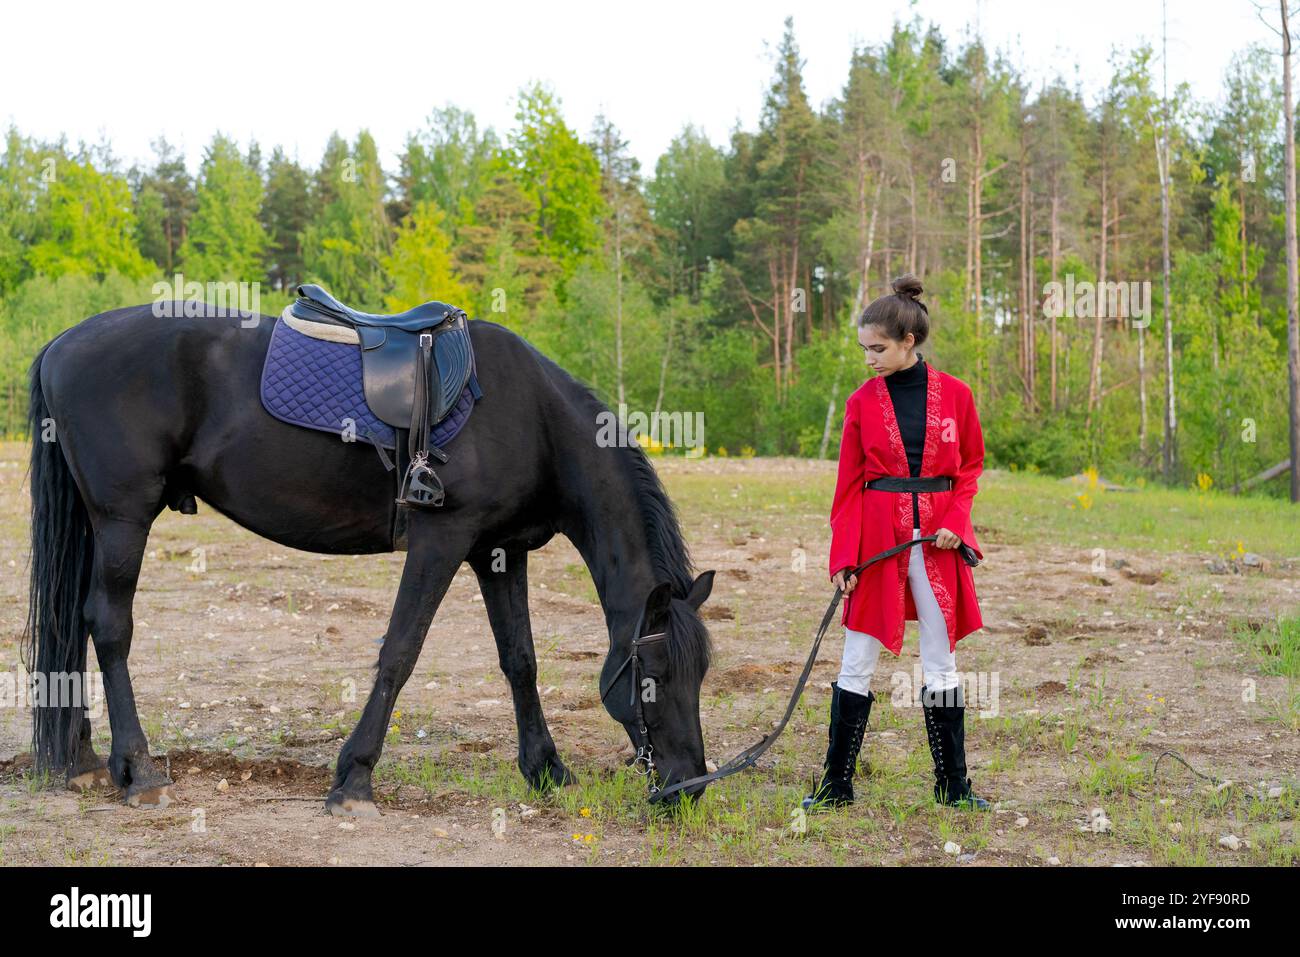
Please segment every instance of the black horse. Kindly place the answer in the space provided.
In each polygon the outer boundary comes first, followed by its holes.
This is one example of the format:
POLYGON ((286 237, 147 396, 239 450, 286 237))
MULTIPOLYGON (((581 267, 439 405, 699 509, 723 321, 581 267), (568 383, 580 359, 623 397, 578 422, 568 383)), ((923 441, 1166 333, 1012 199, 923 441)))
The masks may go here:
MULTIPOLYGON (((394 482, 371 445, 282 423, 263 410, 259 396, 260 373, 275 320, 209 308, 204 316, 158 319, 153 304, 93 315, 45 345, 32 363, 30 379, 32 554, 26 657, 34 676, 85 673, 89 636, 102 671, 113 739, 107 763, 93 751, 85 702, 46 700, 34 708, 33 753, 38 768, 66 774, 70 786, 113 782, 133 806, 170 802, 169 779, 152 759, 139 721, 128 668, 133 600, 150 526, 165 507, 190 512, 196 496, 247 529, 285 546, 319 553, 366 554, 393 551, 394 482)), ((605 615, 611 645, 600 677, 607 709, 639 749, 651 743, 658 772, 668 783, 706 774, 698 697, 712 649, 698 610, 712 589, 713 571, 695 577, 674 508, 639 445, 598 441, 603 402, 511 330, 479 319, 469 325, 483 397, 438 470, 448 492, 442 507, 409 509, 404 570, 378 660, 374 684, 358 724, 341 750, 326 807, 334 814, 374 815, 372 776, 399 692, 412 671, 433 618, 461 562, 468 561, 478 578, 503 671, 511 686, 519 736, 518 765, 531 786, 542 788, 575 780, 557 753, 539 701, 527 596, 527 555, 561 532, 574 543, 591 572, 605 615), (623 668, 636 637, 664 632, 659 661, 641 662, 657 683, 654 695, 641 695, 647 734, 638 727, 633 685, 639 669, 623 668)))

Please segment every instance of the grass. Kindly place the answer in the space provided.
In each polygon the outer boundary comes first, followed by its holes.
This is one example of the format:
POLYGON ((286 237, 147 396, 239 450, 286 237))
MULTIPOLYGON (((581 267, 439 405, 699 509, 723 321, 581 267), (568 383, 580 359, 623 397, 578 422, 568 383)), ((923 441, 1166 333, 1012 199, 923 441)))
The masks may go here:
POLYGON ((1279 616, 1261 623, 1247 621, 1239 622, 1234 629, 1234 638, 1246 647, 1254 659, 1261 673, 1295 679, 1300 678, 1300 616, 1279 616))
MULTIPOLYGON (((1159 551, 1162 543, 1176 543, 1179 550, 1216 556, 1239 554, 1238 546, 1274 559, 1300 556, 1294 507, 1280 499, 1149 486, 1129 492, 1092 492, 1087 509, 1076 498, 1081 488, 1061 479, 990 469, 981 478, 973 519, 978 526, 994 530, 989 538, 1000 543, 1025 545, 1042 537, 1056 544, 1082 548, 1103 547, 1159 551)), ((711 534, 739 528, 731 535, 759 535, 769 542, 790 542, 827 523, 834 471, 793 481, 788 474, 751 473, 738 480, 701 473, 682 473, 666 476, 670 493, 686 523, 708 521, 711 534)))

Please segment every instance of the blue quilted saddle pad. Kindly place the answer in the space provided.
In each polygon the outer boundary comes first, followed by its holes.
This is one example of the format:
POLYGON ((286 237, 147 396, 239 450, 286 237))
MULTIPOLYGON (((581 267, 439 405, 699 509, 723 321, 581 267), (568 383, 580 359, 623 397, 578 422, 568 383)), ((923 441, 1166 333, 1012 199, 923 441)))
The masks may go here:
MULTIPOLYGON (((281 421, 302 427, 343 435, 351 423, 358 440, 368 440, 388 449, 395 449, 396 434, 393 428, 376 417, 366 403, 363 387, 361 353, 358 345, 316 339, 293 330, 280 317, 274 327, 263 370, 260 389, 261 401, 267 412, 281 421)), ((431 430, 430 443, 442 448, 460 432, 473 410, 476 380, 472 376, 450 413, 431 430)))

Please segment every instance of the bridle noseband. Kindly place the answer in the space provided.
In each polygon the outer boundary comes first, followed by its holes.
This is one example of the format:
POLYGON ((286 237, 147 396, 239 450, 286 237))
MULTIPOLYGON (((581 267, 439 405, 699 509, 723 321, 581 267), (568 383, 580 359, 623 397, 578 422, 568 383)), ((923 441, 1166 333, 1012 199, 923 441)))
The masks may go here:
MULTIPOLYGON (((654 748, 650 741, 641 694, 641 658, 639 652, 641 646, 666 639, 667 631, 634 638, 629 656, 618 669, 601 694, 602 703, 629 666, 632 670, 632 691, 630 703, 634 709, 638 735, 640 740, 632 766, 636 772, 646 777, 652 798, 660 789, 656 779, 656 768, 653 758, 654 748)), ((640 630, 642 620, 638 620, 636 631, 640 630)))

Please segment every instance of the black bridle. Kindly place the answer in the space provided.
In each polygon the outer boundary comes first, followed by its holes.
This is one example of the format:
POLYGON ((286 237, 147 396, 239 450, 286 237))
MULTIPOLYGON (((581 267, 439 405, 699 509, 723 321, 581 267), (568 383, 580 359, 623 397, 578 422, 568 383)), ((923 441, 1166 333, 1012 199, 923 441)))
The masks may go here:
MULTIPOLYGON (((822 641, 843 596, 843 589, 838 585, 821 622, 804 667, 782 718, 775 728, 754 745, 744 750, 713 772, 678 782, 662 788, 655 782, 653 751, 645 721, 640 690, 640 666, 639 645, 664 640, 666 633, 658 633, 633 639, 631 652, 602 693, 602 702, 624 671, 631 667, 633 671, 633 701, 640 740, 633 766, 638 772, 648 777, 650 790, 649 802, 654 804, 679 791, 714 782, 752 766, 771 746, 785 729, 804 690, 819 652, 822 641)), ((879 562, 904 552, 911 547, 938 540, 935 535, 917 537, 887 549, 845 573, 845 582, 879 562)), ((979 564, 973 552, 963 548, 960 556, 970 564, 979 564)), ((642 623, 639 619, 634 634, 639 631, 642 623)))
MULTIPOLYGON (((666 639, 667 631, 634 638, 630 655, 619 668, 601 694, 602 703, 624 672, 630 667, 632 671, 632 688, 631 703, 634 709, 638 738, 636 755, 632 763, 633 770, 647 778, 652 803, 660 789, 656 780, 656 768, 653 758, 653 749, 646 724, 641 689, 641 658, 639 652, 641 646, 666 639)), ((643 610, 633 633, 639 632, 644 618, 643 610)))

